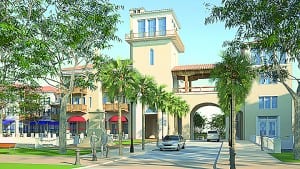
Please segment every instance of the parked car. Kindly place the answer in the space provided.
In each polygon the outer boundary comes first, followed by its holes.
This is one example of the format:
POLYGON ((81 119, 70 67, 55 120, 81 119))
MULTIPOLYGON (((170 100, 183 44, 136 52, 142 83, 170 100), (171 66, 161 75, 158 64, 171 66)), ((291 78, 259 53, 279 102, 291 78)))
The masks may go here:
POLYGON ((216 130, 211 130, 207 131, 207 142, 211 141, 215 141, 219 142, 220 140, 220 135, 218 131, 216 130))
POLYGON ((164 150, 175 150, 179 151, 180 149, 184 149, 185 147, 185 139, 180 135, 166 135, 163 139, 161 143, 159 144, 159 148, 161 151, 164 150))

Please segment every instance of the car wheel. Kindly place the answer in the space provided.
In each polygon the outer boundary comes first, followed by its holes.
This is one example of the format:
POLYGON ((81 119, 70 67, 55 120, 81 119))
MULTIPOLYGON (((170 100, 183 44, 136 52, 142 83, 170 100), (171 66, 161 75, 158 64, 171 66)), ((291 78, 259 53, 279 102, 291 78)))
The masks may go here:
POLYGON ((185 144, 183 144, 182 149, 185 149, 185 144))
POLYGON ((221 141, 219 140, 218 138, 217 142, 221 141))
POLYGON ((207 143, 208 142, 211 140, 207 139, 207 143))

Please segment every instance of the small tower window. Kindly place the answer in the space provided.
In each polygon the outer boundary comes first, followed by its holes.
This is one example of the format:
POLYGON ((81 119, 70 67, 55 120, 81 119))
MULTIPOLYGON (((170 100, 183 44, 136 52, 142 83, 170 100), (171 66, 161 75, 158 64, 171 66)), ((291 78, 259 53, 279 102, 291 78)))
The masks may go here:
POLYGON ((154 65, 154 50, 152 49, 150 49, 150 65, 154 65))

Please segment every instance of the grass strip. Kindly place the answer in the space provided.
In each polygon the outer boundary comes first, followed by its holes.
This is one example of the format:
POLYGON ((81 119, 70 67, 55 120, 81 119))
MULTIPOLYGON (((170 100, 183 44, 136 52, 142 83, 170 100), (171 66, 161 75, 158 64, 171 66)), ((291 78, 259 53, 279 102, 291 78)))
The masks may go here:
POLYGON ((284 152, 280 153, 271 153, 272 156, 279 160, 283 162, 294 163, 300 163, 300 160, 296 160, 295 161, 293 152, 284 152))
POLYGON ((3 169, 44 169, 42 168, 49 169, 70 169, 79 167, 80 166, 68 165, 61 165, 45 164, 32 164, 16 163, 0 163, 0 168, 3 169))

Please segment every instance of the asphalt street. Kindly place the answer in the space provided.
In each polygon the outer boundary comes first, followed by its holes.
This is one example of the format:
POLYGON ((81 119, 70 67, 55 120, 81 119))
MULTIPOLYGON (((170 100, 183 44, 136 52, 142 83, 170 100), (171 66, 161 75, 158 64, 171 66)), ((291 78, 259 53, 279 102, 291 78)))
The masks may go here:
POLYGON ((98 169, 103 169, 107 168, 112 169, 141 168, 141 166, 144 168, 161 168, 165 169, 170 168, 191 168, 191 169, 195 168, 199 169, 204 168, 212 168, 214 162, 217 157, 221 144, 220 142, 187 142, 186 148, 179 151, 161 151, 154 146, 156 145, 146 145, 152 148, 149 152, 149 148, 145 153, 132 155, 133 156, 124 157, 114 161, 108 161, 101 164, 84 167, 81 168, 98 169))

